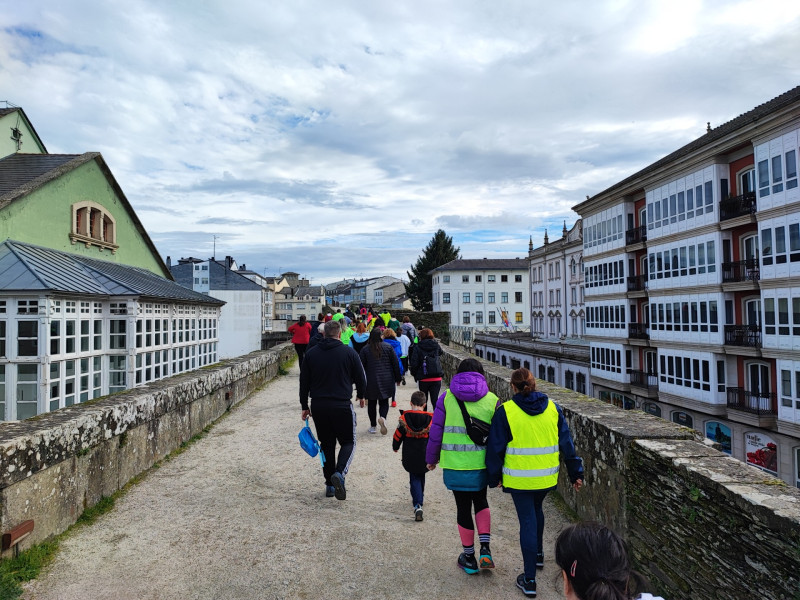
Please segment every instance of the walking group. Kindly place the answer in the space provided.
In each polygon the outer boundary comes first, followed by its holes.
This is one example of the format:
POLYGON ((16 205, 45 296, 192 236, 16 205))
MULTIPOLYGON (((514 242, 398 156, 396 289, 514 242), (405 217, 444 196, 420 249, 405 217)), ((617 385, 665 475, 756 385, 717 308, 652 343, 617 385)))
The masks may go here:
MULTIPOLYGON (((320 339, 297 350, 300 366, 300 401, 303 419, 313 418, 322 451, 327 459, 323 466, 326 496, 346 500, 346 478, 356 445, 356 414, 352 402, 353 386, 360 407, 368 406, 369 433, 389 433, 386 420, 390 404, 396 407, 395 392, 409 371, 420 387, 411 396, 411 408, 401 412, 391 443, 395 453, 402 448, 402 465, 408 473, 414 520, 423 521, 425 474, 440 466, 445 487, 453 492, 461 550, 455 564, 470 576, 495 567, 491 549, 491 514, 487 496, 488 487, 500 487, 512 497, 520 525, 519 535, 524 569, 516 578, 516 586, 527 596, 536 597, 536 572, 545 562, 543 501, 550 490, 555 489, 562 459, 574 489, 579 492, 584 482, 583 465, 575 450, 570 430, 559 406, 536 389, 534 376, 525 368, 512 372, 509 400, 500 399, 490 391, 481 362, 471 357, 460 362, 445 392, 440 394, 443 375, 440 347, 431 328, 416 330, 406 316, 402 325, 388 314, 366 319, 343 316, 316 325, 320 339)), ((631 569, 622 540, 611 530, 598 524, 578 524, 561 531, 553 557, 562 571, 565 595, 569 600, 633 599, 638 578, 631 569)), ((303 319, 292 327, 296 347, 303 344, 302 330, 310 333, 313 326, 303 319)), ((653 598, 648 593, 638 598, 653 598)))

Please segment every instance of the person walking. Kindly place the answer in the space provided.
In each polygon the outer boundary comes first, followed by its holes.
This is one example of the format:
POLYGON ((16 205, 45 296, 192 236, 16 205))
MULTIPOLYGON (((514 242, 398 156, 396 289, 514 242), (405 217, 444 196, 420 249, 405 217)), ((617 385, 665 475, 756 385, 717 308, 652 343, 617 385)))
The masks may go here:
POLYGON ((360 351, 367 343, 369 339, 369 333, 366 326, 363 322, 358 322, 355 328, 355 331, 349 341, 350 346, 360 355, 360 351))
POLYGON ((395 453, 402 447, 402 465, 409 474, 409 485, 414 513, 415 521, 423 521, 423 514, 425 475, 427 471, 426 451, 433 414, 422 410, 427 400, 422 392, 416 391, 410 396, 411 410, 400 411, 399 422, 393 437, 392 447, 395 453))
POLYGON ((561 570, 564 594, 568 600, 664 600, 649 593, 635 595, 644 584, 643 578, 633 570, 622 538, 606 526, 596 523, 584 522, 568 526, 560 532, 555 545, 555 560, 561 570))
POLYGON ((427 399, 431 402, 432 410, 436 409, 437 400, 441 387, 443 372, 440 356, 444 353, 435 338, 432 330, 428 328, 422 328, 419 332, 419 343, 414 345, 409 358, 409 367, 416 381, 418 381, 419 390, 426 394, 427 399))
POLYGON ((479 573, 479 568, 495 568, 490 549, 491 531, 491 519, 487 496, 488 476, 485 463, 485 447, 476 445, 467 434, 466 424, 458 401, 462 402, 470 417, 489 423, 498 401, 498 397, 489 391, 482 365, 477 359, 468 358, 461 361, 446 393, 442 395, 435 407, 426 454, 427 468, 432 471, 440 461, 443 471, 443 481, 446 487, 453 492, 456 504, 458 529, 463 549, 457 560, 457 566, 469 574, 479 573), (476 524, 480 543, 479 561, 475 557, 474 540, 476 524))
POLYGON ((400 357, 403 376, 402 374, 401 384, 406 386, 406 375, 409 369, 408 358, 409 350, 411 346, 411 339, 407 336, 403 334, 397 335, 397 340, 401 348, 401 353, 400 357))
POLYGON ((356 415, 351 402, 354 383, 359 404, 363 407, 366 388, 365 374, 358 356, 352 348, 343 345, 339 339, 341 330, 338 322, 332 321, 324 324, 324 339, 307 352, 300 370, 300 399, 302 420, 307 420, 309 416, 313 416, 318 439, 325 457, 323 468, 327 497, 335 496, 339 500, 346 500, 345 478, 351 463, 356 443, 356 415), (338 457, 335 453, 337 441, 340 447, 338 457), (309 394, 312 398, 309 406, 309 394))
POLYGON ((302 367, 302 365, 312 331, 311 324, 308 323, 305 315, 301 315, 297 323, 290 326, 288 330, 292 335, 292 342, 294 345, 296 353, 298 357, 299 366, 302 367))
POLYGON ((525 571, 517 577, 516 584, 528 596, 536 596, 536 569, 544 566, 543 541, 544 519, 542 504, 548 492, 555 489, 558 479, 560 454, 566 464, 569 477, 576 492, 582 488, 584 476, 582 460, 576 454, 570 430, 560 408, 545 395, 535 390, 535 380, 528 369, 520 368, 513 372, 511 378, 512 399, 499 406, 492 419, 486 451, 486 463, 489 487, 503 486, 503 491, 512 494, 520 525, 520 541, 525 571))
POLYGON ((411 322, 408 316, 403 316, 403 322, 400 327, 401 333, 405 335, 413 342, 417 336, 417 330, 411 322))
MULTIPOLYGON (((397 340, 395 332, 390 328, 387 327, 382 333, 383 340, 393 348, 397 357, 398 363, 400 368, 401 378, 397 385, 403 382, 405 373, 402 362, 402 344, 397 340)), ((395 407, 397 406, 395 394, 393 394, 391 398, 391 407, 395 407)))
POLYGON ((368 415, 370 422, 369 433, 376 433, 376 426, 380 427, 381 434, 385 435, 388 431, 386 424, 389 406, 389 399, 395 395, 396 383, 400 382, 401 377, 398 359, 393 348, 382 340, 382 334, 380 330, 376 329, 371 332, 368 343, 360 352, 360 358, 366 374, 366 398, 368 405, 368 415))

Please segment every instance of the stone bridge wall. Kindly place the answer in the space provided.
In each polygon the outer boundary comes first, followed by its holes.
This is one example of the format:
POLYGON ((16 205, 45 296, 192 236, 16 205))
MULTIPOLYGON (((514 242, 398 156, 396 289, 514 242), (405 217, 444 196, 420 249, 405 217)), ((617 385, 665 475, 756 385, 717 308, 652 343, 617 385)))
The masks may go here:
MULTIPOLYGON (((650 579, 651 586, 669 600, 751 598, 800 600, 800 491, 721 452, 696 437, 694 431, 638 411, 624 411, 606 403, 537 379, 537 387, 561 406, 571 428, 578 454, 584 458, 587 485, 576 495, 562 468, 558 488, 562 497, 582 519, 605 522, 625 536, 639 570, 650 579)), ((510 369, 482 360, 490 389, 502 399, 510 398, 510 369)), ((444 346, 443 365, 448 382, 461 359, 472 355, 444 346)))
POLYGON ((231 408, 278 374, 279 365, 296 355, 291 344, 285 344, 264 352, 256 352, 195 371, 155 382, 92 402, 70 407, 17 423, 0 425, 0 530, 4 533, 26 520, 34 519, 34 532, 20 544, 23 549, 63 531, 76 521, 86 508, 94 506, 103 496, 109 496, 221 417, 231 408))

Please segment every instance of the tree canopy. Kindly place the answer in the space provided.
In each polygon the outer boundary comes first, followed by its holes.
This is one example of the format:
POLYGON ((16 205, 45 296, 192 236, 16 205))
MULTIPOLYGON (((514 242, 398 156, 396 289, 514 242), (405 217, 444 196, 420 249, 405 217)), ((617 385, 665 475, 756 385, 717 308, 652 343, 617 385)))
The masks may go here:
POLYGON ((440 229, 435 234, 423 251, 423 253, 407 273, 409 281, 405 286, 406 291, 416 311, 429 311, 433 310, 432 295, 432 280, 429 271, 459 258, 460 248, 454 247, 452 237, 447 236, 445 232, 440 229))

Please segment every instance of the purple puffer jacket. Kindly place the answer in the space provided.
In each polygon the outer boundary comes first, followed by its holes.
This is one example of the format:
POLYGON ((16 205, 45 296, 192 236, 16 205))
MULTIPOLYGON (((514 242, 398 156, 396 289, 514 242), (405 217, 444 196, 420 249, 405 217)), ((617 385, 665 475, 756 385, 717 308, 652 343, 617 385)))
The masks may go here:
MULTIPOLYGON (((487 383, 483 375, 476 372, 457 373, 451 380, 449 389, 455 397, 465 402, 476 402, 485 396, 489 391, 487 383)), ((437 402, 430 430, 428 444, 426 452, 426 460, 428 464, 437 464, 439 459, 446 416, 444 399, 446 392, 440 396, 437 402)))

